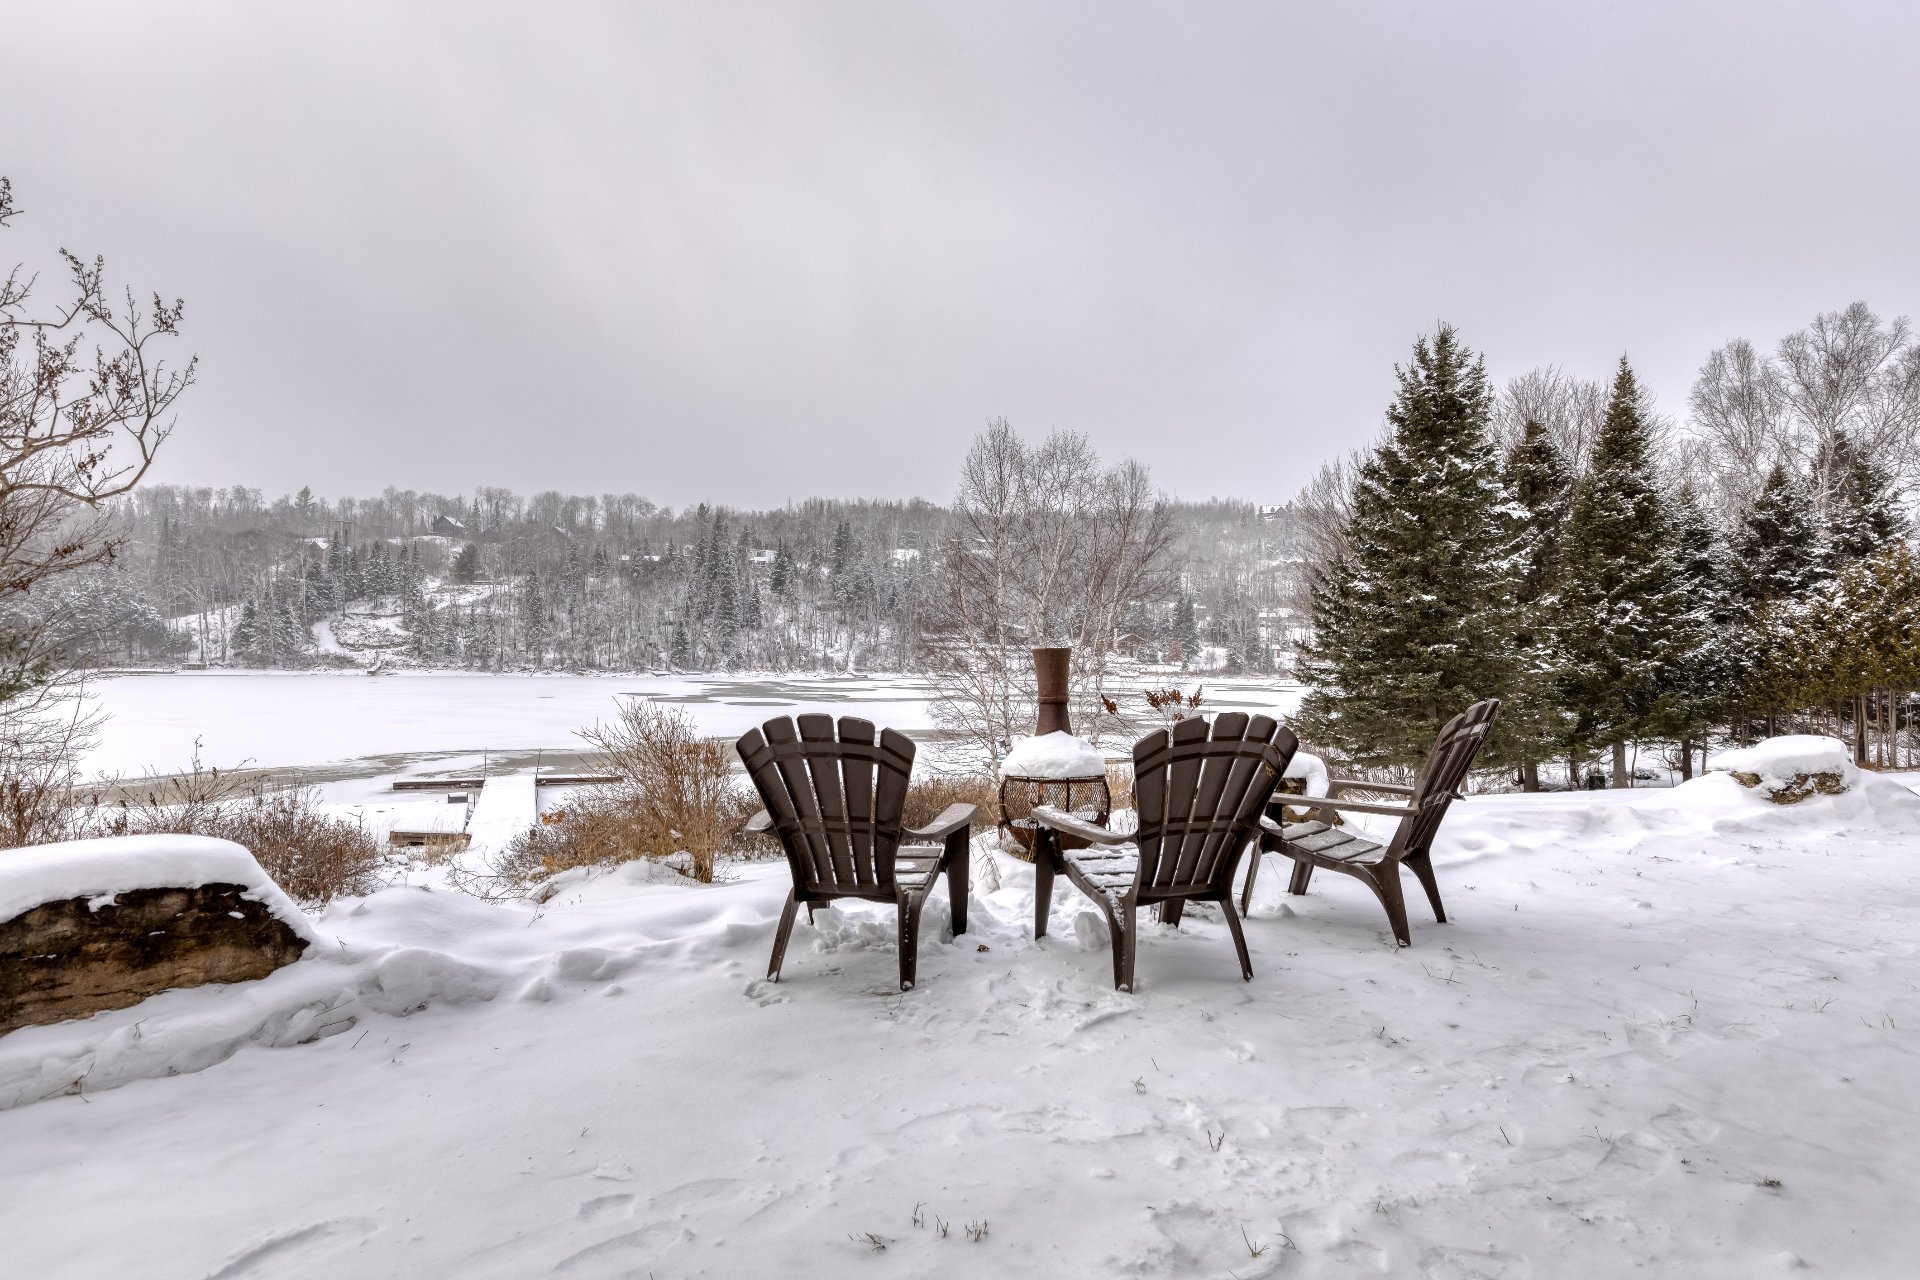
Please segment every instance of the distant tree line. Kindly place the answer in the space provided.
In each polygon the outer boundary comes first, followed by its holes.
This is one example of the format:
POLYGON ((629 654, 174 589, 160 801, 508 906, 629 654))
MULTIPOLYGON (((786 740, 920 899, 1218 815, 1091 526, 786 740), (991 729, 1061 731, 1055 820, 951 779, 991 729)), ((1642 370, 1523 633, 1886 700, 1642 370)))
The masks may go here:
MULTIPOLYGON (((463 496, 388 490, 376 498, 322 499, 307 490, 268 501, 256 489, 148 485, 108 506, 107 522, 121 550, 113 565, 67 576, 32 602, 47 619, 49 642, 68 662, 100 666, 187 662, 281 667, 382 662, 471 670, 924 670, 941 637, 964 629, 943 567, 955 525, 954 509, 932 503, 811 500, 764 512, 701 504, 673 511, 632 494, 522 496, 491 486, 463 496)), ((1116 595, 1099 631, 1132 658, 1209 670, 1271 670, 1271 645, 1287 641, 1283 603, 1299 594, 1287 580, 1302 564, 1282 519, 1246 503, 1166 504, 1155 565, 1176 570, 1116 595)))

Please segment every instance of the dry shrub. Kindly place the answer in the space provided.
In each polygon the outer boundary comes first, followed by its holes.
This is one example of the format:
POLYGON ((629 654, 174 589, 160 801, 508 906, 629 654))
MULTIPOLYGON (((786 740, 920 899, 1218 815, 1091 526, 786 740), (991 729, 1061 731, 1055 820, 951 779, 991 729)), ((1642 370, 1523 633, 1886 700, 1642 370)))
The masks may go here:
POLYGON ((995 824, 999 818, 998 781, 983 773, 957 774, 940 774, 935 773, 916 777, 910 781, 903 807, 903 824, 908 829, 926 826, 951 804, 964 803, 976 805, 979 811, 975 819, 975 833, 995 824))
MULTIPOLYGON (((95 739, 100 718, 83 699, 84 683, 79 677, 63 677, 0 701, 0 848, 36 845, 73 838, 73 793, 79 760, 95 739)), ((19 684, 21 655, 0 642, 0 690, 19 684)))
POLYGON ((261 782, 245 783, 216 768, 203 768, 196 748, 190 772, 168 777, 151 777, 109 802, 96 793, 77 805, 70 815, 70 838, 117 835, 194 834, 231 840, 247 848, 270 877, 293 899, 306 905, 323 905, 335 897, 364 895, 382 886, 387 853, 362 823, 319 813, 320 792, 308 785, 273 790, 261 782))
POLYGON ((309 786, 278 791, 252 793, 239 803, 223 808, 205 833, 235 841, 250 850, 271 878, 298 902, 323 905, 334 897, 364 895, 382 886, 386 852, 362 824, 317 812, 318 792, 309 786))
POLYGON ((740 843, 738 831, 755 806, 735 780, 731 746, 700 735, 687 713, 649 700, 629 699, 616 722, 581 731, 579 736, 600 750, 620 783, 581 790, 569 798, 558 821, 545 823, 516 839, 496 869, 502 875, 524 882, 574 867, 686 853, 690 876, 710 883, 716 858, 740 843))

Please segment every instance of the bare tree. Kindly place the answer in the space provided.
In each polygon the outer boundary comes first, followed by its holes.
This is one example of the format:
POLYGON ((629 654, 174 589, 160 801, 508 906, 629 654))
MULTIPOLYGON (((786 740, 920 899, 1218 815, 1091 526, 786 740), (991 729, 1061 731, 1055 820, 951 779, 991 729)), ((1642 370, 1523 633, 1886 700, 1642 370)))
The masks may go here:
POLYGON ((1836 467, 1849 447, 1874 459, 1909 486, 1920 484, 1920 346, 1906 317, 1885 323, 1863 302, 1817 316, 1809 327, 1783 338, 1772 355, 1761 355, 1749 341, 1739 339, 1709 354, 1690 396, 1691 433, 1703 446, 1698 452, 1727 512, 1734 515, 1749 505, 1775 462, 1786 464, 1806 480, 1817 520, 1823 521, 1839 477, 1836 467))
POLYGON ((1796 425, 1793 441, 1812 489, 1818 515, 1824 519, 1827 503, 1838 480, 1834 467, 1847 441, 1910 482, 1918 478, 1916 445, 1920 443, 1920 349, 1915 348, 1910 322, 1903 316, 1885 325, 1862 301, 1843 310, 1821 314, 1808 328, 1782 339, 1777 356, 1781 393, 1796 425))
POLYGON ((1165 500, 1153 489, 1147 469, 1130 460, 1108 468, 1081 433, 1056 432, 1035 446, 1022 439, 1004 419, 996 419, 978 436, 963 465, 952 525, 938 568, 943 618, 926 635, 925 660, 936 689, 936 713, 943 725, 996 754, 1031 727, 1035 711, 1029 650, 1040 645, 1070 645, 1075 652, 1069 676, 1078 726, 1084 733, 1122 732, 1110 686, 1110 653, 1121 613, 1129 604, 1162 596, 1171 588, 1167 564, 1172 528, 1165 500))
MULTIPOLYGON (((183 304, 154 298, 144 310, 129 289, 122 306, 108 295, 103 259, 88 261, 62 250, 70 278, 67 295, 41 315, 29 311, 38 277, 17 265, 0 285, 0 605, 53 575, 112 560, 121 542, 108 528, 105 503, 129 492, 147 473, 171 429, 167 414, 194 379, 195 363, 169 368, 154 349, 155 340, 176 337, 183 304)), ((10 182, 0 177, 0 227, 17 215, 10 182)))
POLYGON ((1603 382, 1578 378, 1556 364, 1534 369, 1509 381, 1496 399, 1492 423, 1494 435, 1503 450, 1510 447, 1521 438, 1527 421, 1538 421, 1576 473, 1587 467, 1593 444, 1604 418, 1610 389, 1603 382))
POLYGON ((1703 446, 1695 455, 1696 473, 1709 480, 1729 516, 1750 507, 1774 462, 1785 460, 1791 453, 1786 399, 1778 369, 1749 342, 1741 338, 1709 354, 1688 399, 1694 436, 1703 446))

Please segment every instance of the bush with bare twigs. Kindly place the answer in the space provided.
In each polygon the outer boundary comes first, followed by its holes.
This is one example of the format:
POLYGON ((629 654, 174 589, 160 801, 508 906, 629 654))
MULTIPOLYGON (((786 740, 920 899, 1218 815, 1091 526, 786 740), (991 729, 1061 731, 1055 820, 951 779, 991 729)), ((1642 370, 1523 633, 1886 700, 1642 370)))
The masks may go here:
POLYGON ((742 843, 738 830, 755 806, 735 777, 732 747, 699 734, 691 717, 681 710, 644 699, 630 699, 614 722, 580 731, 579 736, 600 751, 620 782, 575 792, 557 818, 516 838, 495 869, 501 876, 523 882, 579 866, 620 862, 640 857, 664 858, 682 852, 689 858, 688 874, 703 883, 712 881, 715 858, 742 843))
POLYGON ((977 805, 976 832, 992 826, 998 819, 998 785, 994 779, 983 773, 918 775, 910 782, 903 808, 903 823, 908 829, 925 826, 951 804, 964 803, 977 805))
POLYGON ((203 766, 196 751, 190 771, 179 775, 149 778, 145 783, 122 787, 113 799, 97 793, 76 801, 66 814, 62 838, 173 833, 203 835, 231 840, 249 849, 269 876, 292 898, 306 905, 322 905, 336 897, 363 895, 382 886, 387 856, 379 841, 360 823, 320 813, 318 789, 307 786, 273 789, 260 782, 243 782, 231 773, 203 766))

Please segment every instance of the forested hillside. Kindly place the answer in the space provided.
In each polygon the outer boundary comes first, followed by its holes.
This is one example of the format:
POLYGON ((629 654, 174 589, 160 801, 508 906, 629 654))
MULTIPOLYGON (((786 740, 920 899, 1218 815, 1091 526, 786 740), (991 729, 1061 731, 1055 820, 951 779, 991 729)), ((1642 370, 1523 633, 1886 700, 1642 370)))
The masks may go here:
MULTIPOLYGON (((257 490, 152 485, 114 507, 113 530, 125 540, 114 563, 49 584, 34 605, 56 621, 64 650, 76 660, 103 666, 198 663, 285 667, 388 664, 468 669, 916 670, 924 639, 952 624, 933 580, 949 530, 949 510, 927 502, 810 501, 771 511, 738 511, 704 504, 675 511, 632 494, 521 496, 496 487, 456 497, 388 489, 376 498, 321 499, 306 490, 267 501, 257 490)), ((1173 505, 1175 590, 1129 609, 1117 640, 1138 656, 1213 669, 1270 666, 1292 635, 1285 605, 1298 600, 1299 557, 1287 512, 1218 501, 1173 505)))

